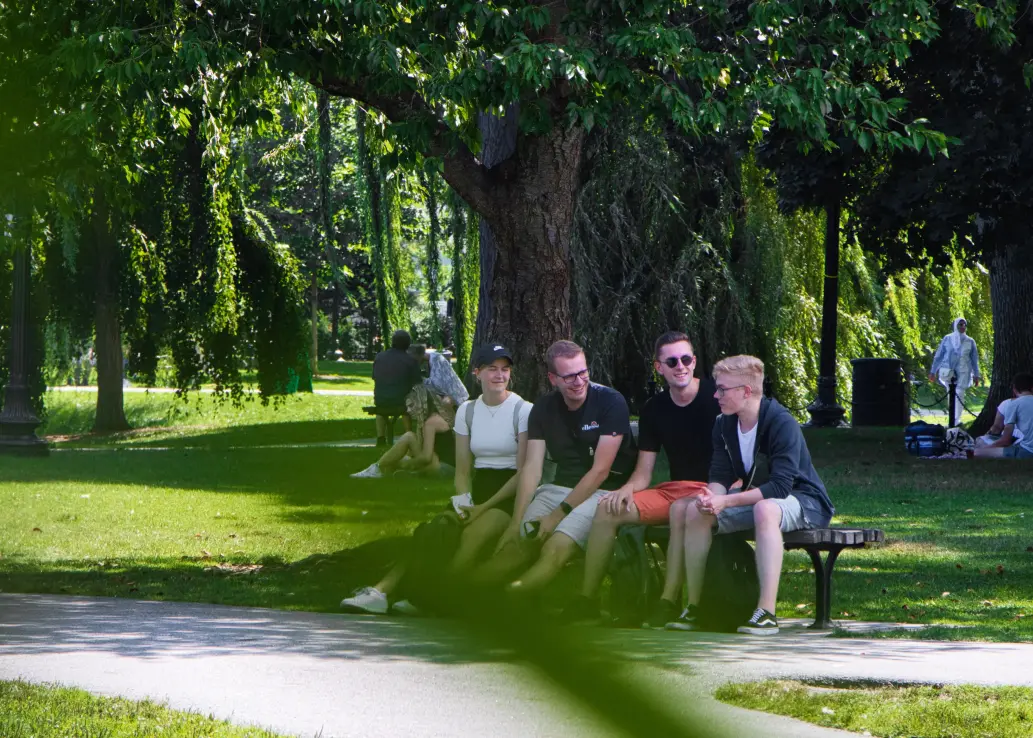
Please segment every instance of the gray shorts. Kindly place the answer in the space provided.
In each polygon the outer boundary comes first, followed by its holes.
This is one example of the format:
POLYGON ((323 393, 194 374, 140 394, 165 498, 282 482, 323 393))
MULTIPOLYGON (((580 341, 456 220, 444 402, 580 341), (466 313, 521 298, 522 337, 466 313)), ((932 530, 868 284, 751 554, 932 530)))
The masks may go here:
MULTIPOLYGON (((581 548, 585 548, 600 498, 608 492, 604 490, 598 490, 566 516, 555 529, 555 533, 563 533, 576 542, 581 548)), ((550 484, 540 485, 526 511, 522 522, 538 519, 546 516, 555 510, 570 493, 573 488, 550 484)), ((523 525, 519 534, 524 537, 523 525)))
MULTIPOLYGON (((725 534, 755 529, 754 512, 754 505, 725 508, 717 515, 717 534, 725 534)), ((783 533, 815 527, 806 520, 800 503, 797 497, 790 495, 785 498, 768 498, 780 508, 782 513, 780 527, 783 533)))
POLYGON ((1019 443, 1016 443, 1003 449, 1003 455, 1005 458, 1028 459, 1033 459, 1033 451, 1031 451, 1019 443))

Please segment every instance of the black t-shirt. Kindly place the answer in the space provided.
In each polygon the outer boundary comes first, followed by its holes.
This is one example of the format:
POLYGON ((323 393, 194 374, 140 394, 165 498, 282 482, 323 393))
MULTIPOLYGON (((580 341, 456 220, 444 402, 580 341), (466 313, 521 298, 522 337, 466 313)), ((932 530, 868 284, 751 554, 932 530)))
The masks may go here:
POLYGON ((374 359, 373 370, 375 404, 403 404, 407 395, 414 385, 421 381, 420 365, 418 360, 403 350, 391 348, 378 354, 374 359))
POLYGON ((662 449, 666 452, 670 465, 671 480, 707 481, 713 448, 712 438, 715 419, 721 412, 714 395, 716 386, 712 379, 702 378, 696 395, 692 402, 682 408, 676 405, 668 390, 649 399, 643 408, 640 417, 638 447, 642 451, 658 452, 662 449))
POLYGON ((601 489, 614 490, 626 482, 635 465, 636 452, 631 432, 628 406, 623 396, 614 389, 593 383, 589 387, 585 401, 579 409, 572 412, 567 408, 559 391, 553 391, 535 402, 528 420, 528 439, 533 440, 544 440, 550 457, 558 465, 554 483, 561 486, 574 487, 591 468, 599 439, 604 436, 624 436, 608 478, 600 485, 601 489))

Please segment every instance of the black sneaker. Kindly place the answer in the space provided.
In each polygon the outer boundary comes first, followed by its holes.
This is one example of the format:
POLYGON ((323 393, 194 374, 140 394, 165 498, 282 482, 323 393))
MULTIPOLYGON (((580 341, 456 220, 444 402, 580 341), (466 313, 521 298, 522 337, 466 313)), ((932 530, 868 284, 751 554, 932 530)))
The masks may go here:
POLYGON ((661 598, 655 602, 651 608, 647 618, 643 625, 648 628, 663 629, 668 622, 672 622, 678 618, 681 609, 680 605, 667 599, 661 598))
POLYGON ((697 623, 698 613, 698 607, 695 605, 689 605, 681 614, 678 618, 665 624, 664 628, 668 630, 687 631, 694 631, 700 629, 697 623))
POLYGON ((779 630, 777 619, 774 614, 762 608, 757 608, 747 623, 741 626, 736 630, 740 633, 759 635, 771 635, 778 634, 779 630))
POLYGON ((558 618, 559 624, 593 624, 598 622, 601 617, 600 609, 597 600, 579 595, 570 601, 558 618))

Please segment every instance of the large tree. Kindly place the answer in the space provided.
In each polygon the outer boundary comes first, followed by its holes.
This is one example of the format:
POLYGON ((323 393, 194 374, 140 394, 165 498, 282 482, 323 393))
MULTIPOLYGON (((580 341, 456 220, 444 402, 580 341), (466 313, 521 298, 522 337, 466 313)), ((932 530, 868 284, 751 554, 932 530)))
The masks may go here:
POLYGON ((917 48, 905 68, 897 70, 890 81, 912 100, 912 111, 931 120, 933 126, 954 138, 950 157, 925 158, 906 151, 896 152, 860 209, 869 243, 885 252, 896 263, 909 265, 929 254, 943 263, 951 259, 950 243, 989 266, 994 335, 992 382, 986 405, 972 428, 980 433, 991 424, 998 403, 1010 395, 1012 376, 1033 366, 1033 249, 1030 244, 1030 222, 1033 217, 1033 133, 1030 126, 1033 32, 1028 16, 1007 27, 1012 35, 1005 44, 986 32, 987 18, 971 16, 948 2, 935 6, 941 35, 927 47, 917 48))
MULTIPOLYGON (((215 47, 225 43, 303 76, 332 94, 353 98, 384 113, 392 125, 392 133, 414 151, 443 160, 445 179, 490 226, 498 246, 490 281, 492 309, 488 333, 511 343, 518 364, 537 366, 548 343, 571 334, 569 250, 586 133, 623 105, 659 111, 688 132, 709 132, 752 121, 759 129, 772 119, 817 141, 825 141, 830 117, 861 120, 851 134, 894 146, 941 140, 917 121, 906 125, 901 101, 883 99, 876 88, 851 76, 855 68, 886 68, 905 61, 911 44, 931 40, 937 31, 925 2, 898 0, 875 5, 855 0, 829 7, 821 2, 694 4, 674 0, 634 3, 577 0, 450 3, 282 0, 264 5, 229 0, 198 6, 188 32, 215 47), (489 169, 479 160, 478 114, 501 113, 510 105, 520 105, 515 155, 489 169)), ((524 372, 524 380, 534 384, 533 372, 524 372)))

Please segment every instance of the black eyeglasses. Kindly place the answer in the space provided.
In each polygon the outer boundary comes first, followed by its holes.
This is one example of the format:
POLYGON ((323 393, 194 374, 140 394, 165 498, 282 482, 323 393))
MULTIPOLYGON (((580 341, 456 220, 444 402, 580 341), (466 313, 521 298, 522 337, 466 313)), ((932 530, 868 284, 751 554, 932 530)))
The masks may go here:
POLYGON ((669 357, 663 361, 668 367, 673 369, 678 366, 679 362, 686 367, 690 367, 694 359, 694 357, 690 355, 684 355, 680 357, 669 357))
POLYGON ((572 385, 579 380, 583 382, 588 380, 589 373, 587 369, 577 372, 565 375, 556 375, 568 385, 572 385))

